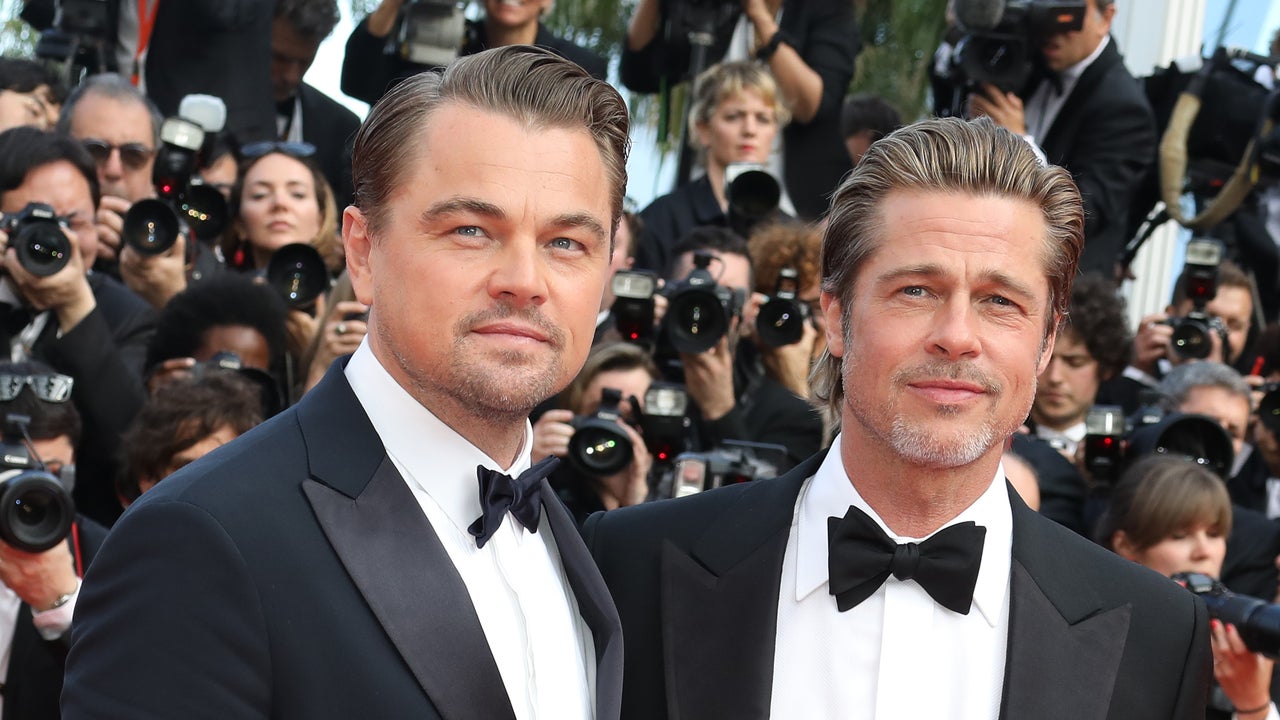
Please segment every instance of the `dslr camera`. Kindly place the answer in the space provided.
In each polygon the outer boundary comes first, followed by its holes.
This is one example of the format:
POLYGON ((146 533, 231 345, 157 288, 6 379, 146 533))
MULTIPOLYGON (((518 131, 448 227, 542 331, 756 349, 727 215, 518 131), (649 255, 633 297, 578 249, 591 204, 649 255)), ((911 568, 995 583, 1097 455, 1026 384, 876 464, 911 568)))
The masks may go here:
POLYGON ((966 95, 986 82, 1005 92, 1017 92, 1024 88, 1040 63, 1039 48, 1043 39, 1052 35, 1082 29, 1086 10, 1086 0, 955 0, 954 9, 960 30, 964 33, 954 45, 947 67, 941 78, 953 88, 952 98, 939 97, 937 103, 949 102, 949 108, 936 108, 953 116, 961 116, 966 95))
POLYGON ((685 452, 676 458, 670 477, 661 483, 664 497, 683 497, 719 487, 777 476, 777 466, 761 458, 757 451, 779 452, 785 454, 785 448, 777 445, 727 440, 722 445, 707 452, 685 452))
POLYGON ((68 226, 67 220, 57 215, 50 205, 32 202, 17 213, 9 214, 0 213, 0 227, 9 237, 9 245, 15 249, 19 262, 25 270, 38 277, 48 277, 62 270, 71 260, 72 246, 64 231, 68 226))
POLYGON ((144 256, 160 255, 170 249, 180 233, 189 233, 202 242, 211 243, 221 234, 228 217, 228 206, 221 193, 211 186, 191 182, 198 166, 198 157, 205 142, 206 132, 200 124, 183 117, 166 118, 161 126, 161 145, 154 162, 152 179, 158 197, 140 200, 132 205, 123 220, 122 241, 144 256))
POLYGON ((603 477, 618 473, 630 464, 634 456, 634 451, 631 441, 622 426, 625 421, 619 406, 622 399, 621 391, 606 386, 602 391, 601 404, 593 415, 577 416, 569 422, 575 430, 569 441, 568 462, 579 472, 589 475, 603 477))
POLYGON ((728 332, 732 320, 742 312, 745 298, 741 291, 718 285, 708 268, 715 257, 709 253, 697 251, 694 255, 694 269, 683 279, 672 285, 664 292, 670 301, 663 321, 666 337, 672 347, 680 353, 695 354, 704 352, 715 346, 728 332))
POLYGON ((1246 646, 1251 652, 1260 653, 1272 659, 1280 658, 1280 607, 1256 598, 1233 593, 1215 579, 1200 573, 1183 572, 1174 575, 1173 579, 1203 600, 1211 618, 1235 625, 1246 646))
POLYGON ((810 321, 809 305, 798 301, 799 283, 797 270, 792 267, 782 267, 779 272, 774 292, 759 309, 756 322, 756 336, 763 345, 770 347, 780 347, 797 343, 803 336, 805 323, 810 321))
POLYGON ((1205 415, 1185 413, 1164 414, 1156 405, 1145 406, 1126 419, 1120 406, 1104 406, 1091 407, 1085 418, 1086 432, 1083 442, 1085 464, 1091 475, 1093 489, 1105 492, 1114 486, 1120 475, 1132 460, 1151 454, 1185 457, 1207 468, 1224 480, 1229 476, 1234 458, 1234 447, 1230 437, 1217 421, 1205 415))
POLYGON ((1188 242, 1183 275, 1186 295, 1193 303, 1193 310, 1183 317, 1169 319, 1163 322, 1173 327, 1172 348, 1175 355, 1184 360, 1207 358, 1212 350, 1211 334, 1217 334, 1225 359, 1228 354, 1228 330, 1222 320, 1206 311, 1207 303, 1213 300, 1217 291, 1218 272, 1223 253, 1223 243, 1213 238, 1196 238, 1188 242))
POLYGON ((75 517, 75 508, 70 489, 63 480, 47 471, 44 464, 31 449, 26 429, 30 423, 30 417, 16 414, 6 415, 4 431, 0 438, 0 540, 19 550, 30 553, 44 552, 62 543, 70 532, 75 517))

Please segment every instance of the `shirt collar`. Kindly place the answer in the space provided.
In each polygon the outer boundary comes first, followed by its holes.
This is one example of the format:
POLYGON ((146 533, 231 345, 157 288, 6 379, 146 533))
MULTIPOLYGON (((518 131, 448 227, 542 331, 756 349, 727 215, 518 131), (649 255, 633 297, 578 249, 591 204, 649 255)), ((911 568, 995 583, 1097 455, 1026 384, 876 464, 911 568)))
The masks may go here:
POLYGON ((1059 75, 1063 82, 1063 94, 1069 93, 1075 83, 1089 66, 1098 58, 1109 44, 1110 39, 1109 35, 1104 37, 1096 49, 1088 56, 1079 62, 1061 71, 1059 75))
POLYGON ((374 355, 366 339, 353 355, 345 370, 346 378, 382 441, 387 453, 406 475, 405 479, 432 497, 461 533, 481 514, 478 492, 477 465, 516 476, 531 466, 530 453, 531 426, 526 422, 524 445, 511 467, 504 469, 500 464, 444 423, 400 386, 374 355))
MULTIPOLYGON (((796 597, 797 602, 829 584, 827 518, 843 516, 851 504, 866 513, 896 542, 919 541, 927 538, 909 538, 896 535, 858 493, 845 470, 839 450, 841 438, 838 434, 832 442, 832 448, 802 494, 797 508, 796 597)), ((1008 595, 1012 542, 1012 514, 1001 464, 985 492, 970 506, 942 527, 946 527, 971 520, 986 528, 981 564, 972 602, 992 628, 998 623, 1008 595)))

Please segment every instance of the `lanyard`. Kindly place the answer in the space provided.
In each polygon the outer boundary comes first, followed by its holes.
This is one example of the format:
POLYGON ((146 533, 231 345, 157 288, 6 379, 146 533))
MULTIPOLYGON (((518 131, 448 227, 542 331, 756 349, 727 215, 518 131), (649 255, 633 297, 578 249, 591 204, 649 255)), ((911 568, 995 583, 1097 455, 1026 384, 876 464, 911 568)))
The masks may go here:
POLYGON ((153 29, 160 0, 137 0, 137 6, 139 30, 137 47, 135 51, 131 78, 131 82, 135 87, 139 85, 141 66, 141 59, 148 46, 151 33, 153 29))

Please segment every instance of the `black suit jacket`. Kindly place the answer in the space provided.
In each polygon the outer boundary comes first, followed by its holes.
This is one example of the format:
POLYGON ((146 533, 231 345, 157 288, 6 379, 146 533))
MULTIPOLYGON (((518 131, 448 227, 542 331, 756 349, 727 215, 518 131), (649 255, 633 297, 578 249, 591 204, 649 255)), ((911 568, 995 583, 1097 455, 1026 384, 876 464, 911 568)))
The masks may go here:
MULTIPOLYGON (((30 605, 23 603, 20 607, 14 632, 8 669, 4 679, 4 717, 25 720, 56 720, 60 717, 59 700, 63 682, 63 670, 70 638, 68 633, 54 640, 45 640, 34 626, 30 605)), ((80 555, 86 566, 93 561, 107 534, 107 529, 85 518, 78 518, 80 555)))
POLYGON ((351 174, 351 156, 356 132, 360 126, 360 120, 353 112, 310 85, 303 83, 298 86, 298 97, 301 107, 303 140, 317 147, 316 157, 325 176, 332 188, 340 211, 353 201, 353 186, 351 174))
MULTIPOLYGON (((787 34, 789 42, 809 67, 821 77, 823 84, 822 96, 815 117, 807 123, 793 121, 783 129, 785 186, 798 215, 805 220, 813 220, 827 212, 831 196, 842 178, 852 167, 840 130, 842 102, 849 88, 861 42, 852 4, 842 0, 783 0, 780 30, 787 34)), ((640 50, 623 49, 620 66, 620 80, 628 89, 642 93, 658 93, 664 81, 671 87, 689 78, 691 51, 687 41, 665 39, 662 27, 654 40, 640 50)), ((715 29, 715 42, 708 51, 708 66, 723 59, 730 43, 738 13, 734 12, 715 29)), ((671 7, 687 0, 662 0, 662 22, 671 16, 671 7)))
POLYGON ((1049 161, 1070 171, 1081 192, 1086 214, 1086 242, 1080 265, 1080 271, 1102 271, 1108 278, 1113 276, 1117 259, 1127 239, 1128 214, 1131 200, 1155 154, 1156 136, 1153 112, 1139 84, 1127 70, 1113 37, 1101 54, 1082 74, 1045 136, 1038 142, 1049 161))
MULTIPOLYGON (((671 718, 764 718, 769 716, 781 567, 800 485, 817 470, 824 455, 819 453, 782 478, 734 486, 682 499, 593 515, 583 528, 589 545, 613 594, 628 638, 626 646, 623 718, 671 718)), ((1030 511, 1011 490, 1013 545, 1009 638, 1001 716, 1010 720, 1141 720, 1202 719, 1211 668, 1208 644, 1208 619, 1203 603, 1171 581, 1109 553, 1030 511)))
MULTIPOLYGON (((465 718, 491 720, 514 716, 465 585, 346 382, 340 361, 300 403, 164 481, 135 504, 117 524, 85 581, 77 611, 63 700, 65 718, 465 718)), ((571 519, 558 501, 547 502, 542 532, 553 532, 570 586, 595 641, 597 718, 617 718, 620 699, 622 641, 616 612, 571 519)))

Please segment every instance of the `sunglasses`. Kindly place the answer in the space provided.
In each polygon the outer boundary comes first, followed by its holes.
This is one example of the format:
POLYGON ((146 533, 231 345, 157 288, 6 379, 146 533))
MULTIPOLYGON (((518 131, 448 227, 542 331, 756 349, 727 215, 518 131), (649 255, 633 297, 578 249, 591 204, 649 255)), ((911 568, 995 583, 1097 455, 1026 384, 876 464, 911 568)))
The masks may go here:
POLYGON ((4 373, 0 373, 0 401, 6 402, 14 400, 20 393, 24 386, 29 386, 38 399, 46 402, 59 403, 67 401, 70 397, 74 383, 73 378, 62 374, 34 375, 16 375, 4 373))
POLYGON ((255 159, 274 152, 281 153, 294 158, 308 158, 314 156, 316 152, 316 147, 310 143, 305 142, 263 141, 255 142, 244 145, 240 148, 240 155, 242 159, 255 159))
POLYGON ((154 154, 154 150, 140 143, 127 143, 120 145, 113 145, 104 141, 95 139, 82 140, 82 144, 99 166, 106 163, 114 151, 119 150, 122 165, 131 170, 137 170, 142 168, 150 161, 154 154))

